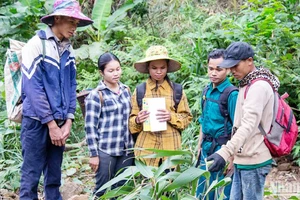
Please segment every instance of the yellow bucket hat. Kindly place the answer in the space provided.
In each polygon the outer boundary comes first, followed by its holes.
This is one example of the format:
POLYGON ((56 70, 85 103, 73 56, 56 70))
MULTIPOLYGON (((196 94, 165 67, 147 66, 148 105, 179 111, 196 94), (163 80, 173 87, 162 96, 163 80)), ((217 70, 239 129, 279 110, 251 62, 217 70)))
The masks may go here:
POLYGON ((167 49, 163 46, 158 45, 156 46, 152 46, 147 49, 146 53, 146 57, 143 59, 134 63, 134 66, 137 71, 141 73, 145 73, 145 74, 149 73, 148 69, 147 68, 147 63, 150 61, 165 59, 169 60, 167 72, 174 72, 180 69, 181 68, 181 64, 177 61, 169 57, 167 49))

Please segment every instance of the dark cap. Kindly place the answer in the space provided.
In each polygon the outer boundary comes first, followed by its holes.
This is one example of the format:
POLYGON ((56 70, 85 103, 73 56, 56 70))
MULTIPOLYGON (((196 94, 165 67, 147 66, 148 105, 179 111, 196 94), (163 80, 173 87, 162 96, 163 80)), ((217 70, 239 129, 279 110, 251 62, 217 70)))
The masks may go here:
POLYGON ((252 48, 248 43, 242 42, 234 42, 230 44, 225 51, 224 56, 224 60, 218 66, 222 68, 229 68, 233 67, 238 64, 241 60, 243 60, 247 59, 251 57, 253 58, 254 56, 254 52, 252 48))

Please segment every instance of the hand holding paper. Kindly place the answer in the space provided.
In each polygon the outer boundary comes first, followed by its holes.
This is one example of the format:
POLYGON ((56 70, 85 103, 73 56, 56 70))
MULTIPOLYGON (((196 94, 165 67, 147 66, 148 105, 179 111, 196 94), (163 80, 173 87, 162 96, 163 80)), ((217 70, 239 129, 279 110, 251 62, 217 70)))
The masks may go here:
POLYGON ((170 120, 171 119, 171 115, 170 115, 169 111, 168 111, 164 109, 158 109, 157 112, 156 117, 157 115, 157 120, 160 122, 166 122, 170 120))

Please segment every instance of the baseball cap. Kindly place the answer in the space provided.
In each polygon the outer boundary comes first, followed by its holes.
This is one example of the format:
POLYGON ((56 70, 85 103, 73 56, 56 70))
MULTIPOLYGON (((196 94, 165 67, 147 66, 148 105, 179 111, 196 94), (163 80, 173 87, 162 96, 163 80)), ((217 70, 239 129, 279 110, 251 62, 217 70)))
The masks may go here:
POLYGON ((247 59, 251 57, 253 58, 254 56, 254 52, 252 48, 248 43, 244 42, 234 42, 230 44, 225 51, 224 56, 224 60, 218 66, 221 68, 229 68, 233 67, 239 63, 241 61, 247 59))

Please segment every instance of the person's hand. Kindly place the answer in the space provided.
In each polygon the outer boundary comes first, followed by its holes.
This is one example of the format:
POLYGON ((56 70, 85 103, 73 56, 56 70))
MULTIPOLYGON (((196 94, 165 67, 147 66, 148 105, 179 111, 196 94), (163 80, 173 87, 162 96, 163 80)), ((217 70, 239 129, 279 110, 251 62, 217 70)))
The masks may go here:
POLYGON ((90 157, 89 162, 89 164, 93 172, 97 172, 100 162, 100 160, 98 156, 94 156, 96 157, 90 157))
POLYGON ((145 122, 146 120, 149 116, 150 112, 149 112, 145 110, 141 110, 136 117, 135 121, 137 125, 138 124, 145 122))
POLYGON ((58 146, 62 146, 64 145, 63 134, 62 130, 59 128, 54 120, 51 121, 47 123, 49 129, 49 133, 52 144, 58 146))
POLYGON ((157 116, 157 120, 160 122, 164 122, 169 121, 171 120, 171 116, 170 112, 164 109, 160 109, 156 110, 158 111, 156 115, 157 116))
POLYGON ((231 156, 228 161, 229 161, 228 165, 224 174, 227 175, 227 173, 230 177, 231 175, 230 176, 231 172, 233 172, 234 165, 233 162, 233 156, 231 156))
POLYGON ((72 120, 71 119, 67 119, 65 123, 61 128, 63 135, 63 141, 65 145, 66 141, 70 134, 72 124, 72 120))
POLYGON ((208 170, 211 172, 216 172, 222 169, 222 167, 223 169, 226 163, 224 159, 219 154, 215 153, 211 155, 207 158, 207 161, 213 161, 213 163, 209 166, 208 170))

